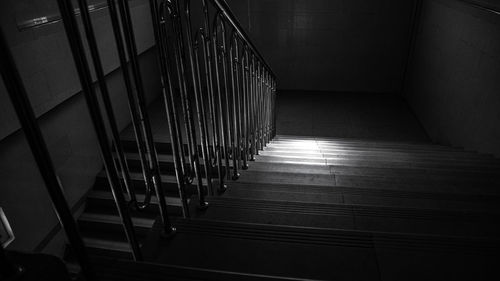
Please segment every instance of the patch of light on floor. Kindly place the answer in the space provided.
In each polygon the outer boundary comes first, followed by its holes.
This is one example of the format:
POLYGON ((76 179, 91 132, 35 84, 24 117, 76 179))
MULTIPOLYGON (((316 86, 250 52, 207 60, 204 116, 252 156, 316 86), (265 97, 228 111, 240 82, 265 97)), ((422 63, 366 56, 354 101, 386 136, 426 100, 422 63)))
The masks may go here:
POLYGON ((276 143, 276 145, 281 146, 285 146, 291 150, 293 150, 293 148, 302 149, 316 149, 319 147, 318 146, 315 140, 295 140, 288 142, 288 141, 281 143, 276 143))

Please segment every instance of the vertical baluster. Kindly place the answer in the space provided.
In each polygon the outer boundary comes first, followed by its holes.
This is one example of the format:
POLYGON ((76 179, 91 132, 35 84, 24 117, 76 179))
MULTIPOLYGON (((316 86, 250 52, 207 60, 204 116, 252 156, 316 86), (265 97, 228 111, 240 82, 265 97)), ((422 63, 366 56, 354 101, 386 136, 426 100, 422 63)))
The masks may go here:
MULTIPOLYGON (((193 93, 195 97, 195 102, 198 120, 198 124, 200 132, 200 139, 205 169, 205 176, 206 176, 208 188, 213 194, 211 182, 211 162, 208 155, 209 153, 209 147, 206 133, 207 133, 205 121, 204 102, 201 93, 201 85, 199 71, 198 46, 198 39, 196 38, 196 44, 194 44, 193 41, 192 29, 190 13, 190 0, 185 0, 186 30, 188 55, 193 89, 193 93), (196 48, 192 47, 196 45, 196 48)), ((208 205, 204 198, 204 193, 199 196, 199 203, 198 208, 203 209, 207 207, 208 205)), ((199 188, 199 192, 206 192, 199 188)), ((201 178, 200 180, 197 182, 201 182, 201 178)))
POLYGON ((269 77, 269 73, 266 69, 266 125, 265 129, 266 133, 266 145, 269 143, 270 139, 270 96, 271 98, 270 91, 269 77))
POLYGON ((128 193, 131 204, 138 204, 137 201, 133 184, 130 175, 127 161, 122 144, 120 140, 120 135, 108 89, 95 36, 89 12, 87 8, 88 6, 87 0, 78 0, 84 27, 94 67, 98 82, 101 95, 111 132, 113 144, 117 155, 125 189, 128 193))
MULTIPOLYGON (((212 162, 213 157, 211 156, 209 138, 210 138, 208 126, 206 119, 207 112, 205 111, 206 105, 203 95, 203 92, 201 78, 199 53, 199 41, 202 41, 202 45, 204 39, 200 37, 200 40, 196 39, 195 43, 194 52, 194 60, 196 72, 196 76, 198 88, 200 108, 199 109, 202 120, 200 123, 200 132, 203 136, 205 149, 203 158, 205 163, 205 172, 207 176, 207 184, 211 195, 214 195, 214 192, 212 184, 212 171, 213 167, 212 162)), ((208 89, 207 92, 208 95, 208 89)))
MULTIPOLYGON (((81 267, 83 276, 88 280, 97 280, 95 273, 92 268, 90 262, 84 243, 70 209, 63 194, 63 188, 56 173, 55 169, 48 150, 29 100, 21 78, 5 38, 2 30, 0 30, 0 73, 3 79, 5 87, 9 96, 36 162, 39 170, 51 199, 61 225, 65 232, 68 240, 75 256, 81 267)), ((0 270, 3 278, 14 277, 18 274, 19 270, 14 265, 9 263, 2 246, 0 244, 0 270)))
POLYGON ((256 122, 255 127, 256 125, 256 147, 257 155, 259 154, 260 150, 260 63, 257 59, 256 64, 256 89, 255 98, 256 122))
POLYGON ((259 150, 263 150, 263 66, 259 60, 258 67, 258 138, 259 144, 258 148, 259 150))
MULTIPOLYGON (((217 111, 217 104, 216 91, 214 88, 213 76, 212 67, 213 69, 212 60, 211 37, 210 21, 207 0, 202 0, 204 19, 204 25, 203 32, 200 33, 203 41, 204 63, 206 80, 208 92, 209 110, 212 127, 213 140, 212 145, 218 171, 219 183, 218 192, 220 193, 225 191, 226 187, 224 183, 224 173, 222 165, 222 153, 226 151, 225 148, 224 135, 219 126, 217 111)), ((215 66, 217 63, 217 53, 214 51, 215 66)), ((225 173, 229 173, 229 169, 225 169, 225 173)))
POLYGON ((235 74, 236 102, 236 109, 237 129, 236 127, 237 135, 236 143, 237 141, 238 163, 238 168, 244 168, 242 163, 243 159, 243 133, 242 129, 243 125, 243 117, 242 115, 243 111, 242 107, 243 99, 242 79, 241 75, 242 75, 241 69, 242 61, 241 52, 239 51, 243 49, 239 47, 240 39, 239 35, 235 33, 235 47, 234 68, 233 73, 235 74))
POLYGON ((237 83, 238 69, 237 65, 238 63, 238 48, 236 35, 233 30, 233 33, 231 37, 231 41, 229 53, 229 59, 228 59, 231 77, 232 106, 232 113, 233 133, 232 138, 233 176, 233 180, 239 179, 238 169, 240 165, 240 160, 239 129, 238 106, 239 101, 238 96, 239 91, 237 83))
POLYGON ((272 107, 273 115, 272 133, 272 137, 273 139, 276 135, 276 98, 277 95, 276 90, 276 83, 273 76, 273 82, 272 80, 273 85, 272 88, 273 86, 272 92, 273 90, 273 103, 272 107))
POLYGON ((199 202, 199 208, 204 208, 207 206, 205 200, 205 193, 203 184, 203 180, 200 169, 198 148, 196 134, 196 130, 194 124, 191 100, 188 91, 188 84, 186 72, 185 52, 180 9, 177 1, 171 1, 171 20, 172 28, 175 37, 174 41, 175 43, 174 52, 176 59, 177 75, 180 88, 181 98, 181 102, 183 111, 186 134, 188 142, 188 147, 190 163, 197 181, 198 196, 199 202))
POLYGON ((266 86, 267 73, 265 67, 263 67, 263 74, 262 83, 263 87, 262 96, 262 100, 263 106, 262 104, 263 111, 262 136, 263 142, 262 140, 263 145, 263 149, 267 144, 266 125, 267 127, 267 84, 266 86))
POLYGON ((267 142, 269 143, 271 140, 271 101, 272 93, 271 95, 270 75, 268 71, 268 118, 267 129, 268 133, 267 138, 268 136, 267 142))
POLYGON ((248 169, 248 164, 247 162, 249 158, 249 131, 248 104, 249 84, 248 73, 249 75, 248 64, 248 49, 245 45, 244 50, 242 57, 241 69, 242 79, 242 98, 243 106, 242 104, 243 112, 243 129, 242 131, 244 135, 243 138, 243 168, 244 170, 248 169))
MULTIPOLYGON (((184 169, 184 158, 182 146, 182 141, 179 128, 179 123, 173 97, 173 90, 170 70, 168 60, 168 50, 167 45, 165 42, 166 36, 162 31, 162 25, 161 9, 155 0, 149 0, 154 32, 155 42, 158 48, 158 61, 160 70, 161 78, 162 91, 169 129, 174 166, 177 184, 182 205, 183 214, 184 218, 189 217, 189 210, 185 188, 184 169)), ((172 228, 171 235, 175 233, 175 228, 172 228)))
POLYGON ((180 123, 177 110, 175 103, 175 95, 172 82, 172 76, 170 68, 169 57, 168 36, 166 20, 171 17, 168 8, 163 1, 156 12, 156 5, 151 6, 153 14, 158 14, 156 23, 160 23, 158 29, 157 41, 160 55, 160 69, 162 73, 163 93, 165 107, 167 114, 167 118, 169 125, 171 137, 171 145, 174 159, 176 178, 183 209, 183 216, 186 218, 190 217, 189 208, 185 189, 186 185, 184 161, 185 153, 184 155, 182 136, 180 129, 180 123), (168 87, 168 91, 167 93, 166 87, 168 87))
POLYGON ((125 230, 126 235, 131 247, 133 256, 135 260, 142 260, 142 255, 135 233, 129 210, 125 200, 118 175, 115 169, 111 150, 108 146, 108 139, 95 92, 92 84, 92 80, 82 41, 80 35, 74 14, 74 10, 70 1, 58 0, 58 4, 61 14, 68 39, 84 94, 93 124, 97 134, 105 168, 116 204, 125 230))
POLYGON ((273 111, 274 115, 273 120, 274 123, 273 128, 274 132, 273 133, 273 138, 276 136, 277 132, 277 123, 276 119, 277 111, 277 105, 276 107, 277 101, 276 103, 277 95, 277 83, 274 79, 273 83, 274 82, 273 90, 274 94, 274 104, 273 111))
POLYGON ((138 113, 141 121, 143 132, 145 136, 147 157, 149 158, 149 165, 148 169, 152 172, 153 185, 155 189, 159 207, 161 219, 163 223, 165 233, 170 233, 172 230, 167 211, 166 201, 163 188, 157 154, 147 108, 143 82, 138 60, 138 55, 133 28, 128 0, 118 0, 118 5, 122 21, 123 32, 130 61, 137 95, 136 95, 138 106, 138 113))
MULTIPOLYGON (((184 58, 182 55, 182 51, 179 40, 179 28, 180 16, 174 2, 170 0, 166 1, 168 8, 170 21, 169 21, 173 36, 169 38, 172 40, 173 55, 175 59, 176 74, 180 97, 182 115, 182 119, 184 124, 184 130, 186 137, 187 145, 186 143, 188 159, 190 170, 186 172, 186 181, 191 183, 193 179, 193 173, 196 173, 195 160, 194 158, 196 154, 194 150, 197 148, 195 136, 191 135, 193 131, 191 127, 193 123, 191 120, 192 116, 188 102, 187 90, 183 65, 184 65, 184 58)), ((183 143, 180 143, 181 147, 185 147, 183 143)))
POLYGON ((153 187, 153 181, 146 156, 147 149, 143 133, 141 117, 138 111, 131 79, 129 74, 128 65, 118 14, 116 8, 115 0, 108 0, 108 7, 119 58, 122 75, 124 80, 133 127, 142 169, 143 178, 145 183, 145 198, 142 204, 131 202, 133 205, 139 209, 145 208, 149 203, 151 199, 151 191, 153 187))
POLYGON ((229 162, 229 150, 232 149, 231 135, 229 98, 227 76, 226 43, 226 36, 224 20, 219 12, 214 19, 213 37, 214 57, 216 61, 215 66, 216 77, 218 92, 218 96, 221 126, 224 143, 224 153, 227 178, 231 179, 230 171, 231 169, 229 162), (219 64, 217 60, 218 58, 222 68, 222 79, 219 74, 219 64), (217 46, 219 35, 222 41, 221 46, 217 46), (221 29, 220 35, 218 31, 219 26, 221 29))
POLYGON ((261 68, 261 83, 260 81, 261 87, 260 85, 261 91, 261 122, 260 126, 261 134, 261 144, 260 149, 263 150, 265 145, 265 95, 265 67, 262 63, 261 68))
MULTIPOLYGON (((192 183, 192 178, 191 173, 192 169, 190 159, 191 161, 191 146, 188 144, 184 146, 184 137, 182 131, 181 118, 177 112, 176 101, 175 97, 177 92, 173 91, 170 95, 172 99, 175 120, 173 120, 175 125, 176 134, 178 137, 178 144, 177 148, 180 155, 180 166, 182 169, 184 183, 192 183), (185 159, 186 154, 188 155, 188 160, 185 159), (186 146, 188 151, 186 152, 186 146)), ((173 51, 169 51, 169 44, 173 45, 171 49, 174 50, 174 64, 177 68, 177 56, 175 53, 175 40, 168 36, 169 32, 168 25, 172 30, 172 25, 171 15, 173 12, 170 0, 160 0, 160 26, 162 27, 160 30, 161 39, 163 43, 164 52, 167 59, 170 59, 169 55, 173 51), (170 25, 166 24, 170 22, 170 25)), ((165 68, 172 74, 168 63, 165 68)), ((172 84, 172 90, 175 90, 175 86, 172 84)), ((176 74, 178 71, 176 68, 176 74)), ((170 83, 173 83, 172 79, 170 83)))
POLYGON ((251 97, 252 101, 252 155, 251 160, 255 162, 255 155, 259 154, 257 147, 257 113, 256 109, 257 109, 256 103, 257 97, 257 73, 256 62, 254 54, 252 52, 252 66, 251 70, 252 74, 252 93, 251 97))

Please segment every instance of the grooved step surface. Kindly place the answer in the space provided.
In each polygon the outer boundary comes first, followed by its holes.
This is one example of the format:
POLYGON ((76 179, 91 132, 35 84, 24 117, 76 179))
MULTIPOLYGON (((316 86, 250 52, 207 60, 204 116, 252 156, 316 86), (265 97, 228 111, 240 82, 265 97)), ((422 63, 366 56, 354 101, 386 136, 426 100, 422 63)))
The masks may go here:
MULTIPOLYGON (((393 270, 393 266, 404 265, 415 271, 414 265, 435 268, 434 274, 460 277, 457 272, 466 276, 482 275, 487 272, 498 276, 494 265, 499 256, 499 241, 494 239, 471 239, 460 237, 389 233, 376 233, 327 229, 265 225, 253 223, 236 223, 203 219, 175 221, 178 228, 178 234, 171 240, 160 239, 157 229, 149 238, 145 248, 149 255, 147 260, 168 264, 189 265, 207 269, 224 270, 231 268, 240 272, 251 273, 255 272, 283 276, 331 280, 379 280, 381 270, 393 270), (399 261, 386 255, 391 252, 408 254, 399 261), (441 267, 433 266, 437 256, 445 259, 441 267), (448 261, 466 267, 450 270, 448 261), (416 265, 408 264, 411 260, 415 261, 416 265)), ((430 272, 420 272, 418 276, 429 276, 430 280, 435 280, 430 272)))
MULTIPOLYGON (((190 200, 191 218, 183 219, 168 133, 162 120, 154 120, 155 143, 163 176, 162 180, 172 221, 178 232, 172 239, 161 238, 156 200, 142 212, 132 211, 133 222, 148 263, 130 264, 118 259, 130 259, 130 251, 104 172, 97 177, 94 189, 89 195, 86 209, 78 222, 92 256, 112 256, 118 260, 102 260, 110 266, 99 265, 97 270, 110 280, 178 280, 296 280, 300 279, 339 280, 485 280, 500 279, 497 268, 500 252, 500 160, 488 155, 430 143, 424 138, 406 139, 380 140, 289 136, 278 135, 248 163, 249 170, 237 169, 242 175, 236 180, 225 180, 228 187, 226 193, 207 197, 210 206, 205 211, 196 210, 197 200, 190 200)), ((144 186, 139 156, 129 127, 124 134, 123 142, 139 199, 144 199, 144 186)), ((196 194, 196 186, 190 185, 189 194, 196 194)), ((203 184, 207 184, 202 164, 203 184)), ((151 116, 163 117, 159 111, 151 116)))
POLYGON ((182 220, 176 222, 178 229, 177 235, 169 241, 162 240, 157 236, 151 236, 147 244, 155 245, 153 249, 145 249, 150 255, 148 261, 184 266, 188 265, 206 269, 235 271, 244 273, 272 275, 290 277, 330 280, 339 278, 343 280, 378 280, 378 270, 375 260, 373 244, 370 236, 358 233, 340 232, 333 232, 309 229, 280 228, 246 224, 236 224, 223 222, 182 220))
POLYGON ((208 199, 211 204, 209 209, 198 215, 202 218, 229 221, 277 225, 287 225, 377 232, 410 233, 472 237, 497 237, 500 233, 500 215, 478 212, 473 213, 469 211, 457 210, 453 211, 447 210, 419 208, 388 207, 382 206, 325 203, 308 203, 292 201, 276 201, 252 199, 243 199, 226 195, 220 198, 214 197, 208 199))

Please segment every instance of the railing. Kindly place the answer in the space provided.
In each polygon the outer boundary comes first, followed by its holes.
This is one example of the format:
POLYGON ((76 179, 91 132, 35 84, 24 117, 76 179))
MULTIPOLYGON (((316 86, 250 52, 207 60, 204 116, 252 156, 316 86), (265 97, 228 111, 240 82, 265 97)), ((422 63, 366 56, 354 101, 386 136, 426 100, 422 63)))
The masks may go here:
POLYGON ((172 142, 176 148, 174 152, 179 175, 188 173, 191 177, 197 179, 200 208, 206 208, 203 186, 201 179, 198 141, 199 141, 210 194, 214 194, 216 189, 211 186, 211 176, 212 162, 216 166, 219 186, 217 188, 220 193, 224 190, 224 172, 229 179, 237 180, 239 168, 245 169, 248 161, 257 153, 257 144, 261 146, 271 138, 273 124, 270 113, 273 108, 274 76, 269 68, 247 36, 236 22, 224 1, 197 1, 198 8, 202 10, 203 19, 195 26, 192 19, 192 8, 191 1, 152 1, 150 3, 154 20, 156 40, 159 50, 167 113, 171 129, 172 142), (185 168, 183 147, 180 143, 187 143, 188 164, 189 168, 185 168), (176 104, 175 94, 183 97, 176 104), (200 133, 196 134, 196 124, 200 133), (183 129, 180 120, 184 120, 183 129), (184 130, 185 134, 179 133, 184 130))
MULTIPOLYGON (((248 169, 248 164, 275 135, 275 111, 276 83, 274 74, 233 15, 223 0, 201 0, 194 3, 188 0, 149 0, 161 74, 163 96, 169 129, 177 183, 185 217, 190 217, 186 186, 194 182, 198 191, 197 206, 201 211, 209 207, 205 196, 223 192, 226 188, 226 180, 237 180, 241 169, 248 169), (203 174, 206 178, 207 190, 202 182, 203 174), (196 8, 200 18, 192 17, 196 8), (211 179, 214 170, 217 178, 211 179)), ((176 233, 169 220, 156 149, 145 100, 143 80, 140 69, 128 0, 107 0, 108 7, 123 77, 146 189, 144 202, 137 202, 134 185, 130 175, 101 61, 86 0, 78 0, 85 34, 102 99, 104 111, 111 133, 112 141, 108 139, 105 123, 93 84, 89 65, 71 1, 57 0, 84 95, 98 139, 105 168, 117 208, 135 260, 143 260, 131 218, 130 208, 140 211, 150 205, 152 192, 156 193, 165 236, 168 237, 176 233), (128 193, 128 199, 123 195, 124 190, 128 193)), ((82 239, 61 190, 61 186, 20 77, 2 33, 0 43, 1 73, 13 104, 55 207, 57 213, 87 280, 95 280, 82 239)))

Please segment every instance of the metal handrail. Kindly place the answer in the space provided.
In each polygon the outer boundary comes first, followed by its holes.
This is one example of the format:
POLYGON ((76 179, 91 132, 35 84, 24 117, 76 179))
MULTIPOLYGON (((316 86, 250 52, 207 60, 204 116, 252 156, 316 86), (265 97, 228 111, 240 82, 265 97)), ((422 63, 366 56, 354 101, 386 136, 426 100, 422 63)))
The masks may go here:
POLYGON ((258 49, 253 43, 250 37, 246 32, 234 15, 229 6, 225 0, 208 0, 218 7, 219 10, 223 13, 226 18, 233 26, 239 34, 246 42, 252 50, 259 58, 265 65, 268 70, 272 75, 273 77, 277 77, 276 76, 261 53, 260 53, 258 49))
MULTIPOLYGON (((149 0, 157 50, 162 90, 170 133, 175 172, 184 216, 190 217, 186 187, 195 177, 198 190, 198 210, 205 210, 208 206, 205 197, 208 193, 214 195, 211 173, 216 167, 219 178, 218 193, 226 190, 224 171, 228 180, 238 180, 240 170, 248 169, 248 164, 269 142, 275 134, 275 110, 273 101, 276 95, 275 77, 271 69, 247 36, 224 1, 210 0, 215 9, 215 17, 211 20, 207 0, 203 0, 203 26, 193 30, 190 0, 149 0), (198 149, 196 121, 198 126, 202 150, 198 149), (202 180, 203 176, 207 178, 208 191, 202 180), (184 148, 183 139, 187 139, 187 149, 184 148), (204 164, 204 171, 200 170, 202 160, 204 164), (184 120, 184 129, 179 123, 184 120), (188 151, 189 160, 184 159, 188 151)), ((85 48, 71 1, 57 0, 66 35, 98 142, 109 184, 134 260, 142 260, 142 254, 131 217, 131 210, 143 210, 149 205, 152 191, 156 193, 164 237, 170 237, 176 232, 169 219, 155 144, 146 104, 145 95, 128 0, 107 0, 111 23, 115 40, 146 188, 146 201, 137 202, 109 93, 88 7, 87 0, 78 0, 84 29, 104 108, 103 115, 94 85, 85 48), (104 116, 110 126, 115 155, 111 149, 104 116), (124 191, 128 192, 129 201, 125 198, 124 191)), ((23 86, 4 37, 0 32, 0 70, 11 98, 63 227, 88 280, 95 280, 83 241, 63 194, 62 189, 23 86)))
MULTIPOLYGON (((79 232, 78 228, 68 204, 65 199, 62 187, 40 128, 38 124, 32 107, 18 70, 16 66, 10 50, 6 41, 2 30, 0 28, 0 72, 9 96, 21 125, 41 175, 53 204, 54 209, 65 232, 75 255, 82 269, 82 273, 87 280, 96 280, 96 276, 93 270, 82 238, 79 232)), ((6 278, 16 274, 17 269, 13 268, 11 264, 8 268, 5 254, 2 247, 0 255, 2 266, 0 273, 7 276, 1 276, 6 278)))

